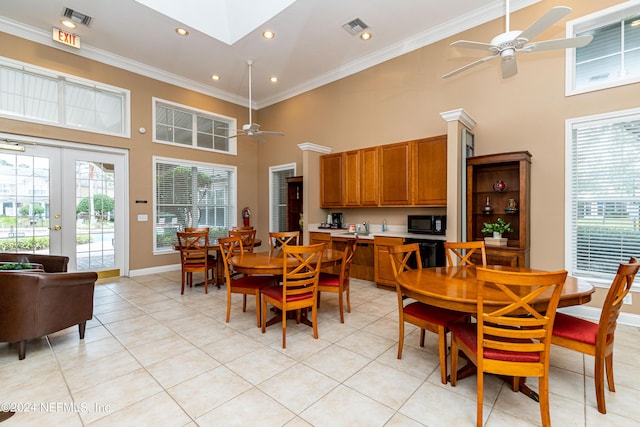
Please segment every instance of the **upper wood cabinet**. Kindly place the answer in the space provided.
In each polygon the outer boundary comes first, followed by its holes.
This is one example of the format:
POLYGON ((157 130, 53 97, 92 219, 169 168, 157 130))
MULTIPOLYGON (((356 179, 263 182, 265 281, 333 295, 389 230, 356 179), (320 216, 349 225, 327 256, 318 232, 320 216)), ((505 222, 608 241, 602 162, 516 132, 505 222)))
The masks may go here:
POLYGON ((379 202, 379 170, 378 163, 379 151, 378 147, 371 147, 360 150, 361 154, 361 177, 360 181, 361 193, 361 206, 378 206, 379 202))
POLYGON ((413 205, 446 206, 447 200, 447 137, 444 135, 415 141, 413 158, 414 178, 414 196, 413 205))
POLYGON ((356 150, 352 151, 344 152, 344 174, 345 178, 344 189, 344 205, 347 206, 357 207, 361 205, 361 163, 360 150, 356 150))
POLYGON ((340 207, 344 206, 344 153, 335 153, 326 155, 320 157, 320 203, 321 207, 340 207))
POLYGON ((380 205, 407 205, 411 204, 411 195, 412 171, 411 164, 412 146, 411 142, 403 142, 386 145, 380 147, 380 163, 379 168, 380 174, 380 205))
POLYGON ((447 152, 447 136, 443 135, 414 141, 409 141, 320 156, 321 181, 320 196, 321 208, 380 206, 446 206, 447 152))

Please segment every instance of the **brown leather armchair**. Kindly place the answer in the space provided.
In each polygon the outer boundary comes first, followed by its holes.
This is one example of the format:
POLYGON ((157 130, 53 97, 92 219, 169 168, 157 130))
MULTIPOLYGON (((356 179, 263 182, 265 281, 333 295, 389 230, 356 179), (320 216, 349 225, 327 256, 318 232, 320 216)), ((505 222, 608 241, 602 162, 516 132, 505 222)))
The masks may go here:
MULTIPOLYGON (((98 275, 94 272, 60 273, 34 272, 0 272, 0 342, 18 343, 19 360, 25 359, 27 340, 40 337, 78 324, 80 339, 84 338, 86 322, 92 318, 94 286, 98 275)), ((43 263, 32 258, 31 262, 43 263)))
POLYGON ((69 260, 68 256, 49 255, 45 255, 29 253, 12 253, 4 252, 0 254, 0 262, 27 263, 36 263, 41 264, 46 272, 66 272, 69 260))

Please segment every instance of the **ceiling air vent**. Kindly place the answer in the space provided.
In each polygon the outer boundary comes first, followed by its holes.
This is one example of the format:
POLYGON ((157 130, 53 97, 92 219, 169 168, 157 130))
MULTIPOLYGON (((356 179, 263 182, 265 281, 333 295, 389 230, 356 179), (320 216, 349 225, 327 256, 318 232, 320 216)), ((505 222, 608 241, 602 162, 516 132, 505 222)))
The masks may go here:
POLYGON ((62 16, 67 18, 78 24, 83 25, 89 27, 91 23, 93 18, 89 16, 73 10, 65 6, 62 12, 62 16))
POLYGON ((368 25, 364 23, 361 19, 357 18, 347 23, 342 26, 349 34, 353 35, 357 35, 359 34, 367 28, 368 28, 368 25))

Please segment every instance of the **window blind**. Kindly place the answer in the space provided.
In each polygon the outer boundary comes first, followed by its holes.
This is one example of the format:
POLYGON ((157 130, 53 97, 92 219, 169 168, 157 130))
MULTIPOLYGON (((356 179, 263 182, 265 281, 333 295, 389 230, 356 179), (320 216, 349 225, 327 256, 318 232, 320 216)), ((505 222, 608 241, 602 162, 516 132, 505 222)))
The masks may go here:
POLYGON ((287 231, 287 186, 286 179, 294 174, 294 169, 283 169, 272 172, 272 192, 271 196, 272 212, 272 222, 270 231, 287 231))
POLYGON ((234 221, 236 208, 235 168, 218 165, 208 165, 177 161, 155 160, 156 195, 155 203, 156 223, 156 250, 170 249, 172 244, 176 242, 176 232, 188 227, 206 226, 210 228, 210 234, 211 238, 226 236, 234 221))
POLYGON ((572 128, 572 146, 570 191, 571 197, 570 227, 571 243, 571 271, 575 275, 607 279, 613 278, 619 263, 628 261, 630 256, 640 257, 640 114, 636 115, 574 124, 572 128))

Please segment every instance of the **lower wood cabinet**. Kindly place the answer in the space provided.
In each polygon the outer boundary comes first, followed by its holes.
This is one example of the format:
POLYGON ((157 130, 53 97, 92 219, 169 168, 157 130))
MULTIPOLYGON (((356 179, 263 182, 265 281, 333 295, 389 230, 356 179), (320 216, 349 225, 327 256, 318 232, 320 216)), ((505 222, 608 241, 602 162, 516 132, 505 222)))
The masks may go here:
MULTIPOLYGON (((374 281, 374 244, 372 240, 359 240, 351 267, 351 277, 369 281, 374 281)), ((344 250, 346 244, 353 240, 353 238, 347 237, 331 237, 330 233, 324 232, 309 232, 310 244, 327 243, 328 247, 337 250, 344 250)), ((336 274, 340 274, 340 265, 322 270, 336 274)))
POLYGON ((396 284, 389 254, 389 247, 400 245, 404 244, 404 239, 400 237, 376 237, 374 239, 374 258, 375 272, 374 279, 379 287, 390 288, 395 289, 396 284))

